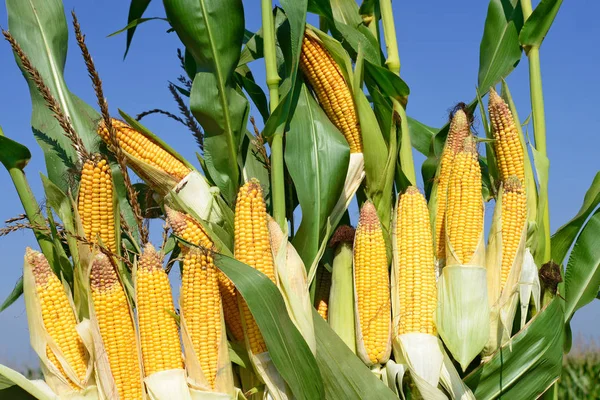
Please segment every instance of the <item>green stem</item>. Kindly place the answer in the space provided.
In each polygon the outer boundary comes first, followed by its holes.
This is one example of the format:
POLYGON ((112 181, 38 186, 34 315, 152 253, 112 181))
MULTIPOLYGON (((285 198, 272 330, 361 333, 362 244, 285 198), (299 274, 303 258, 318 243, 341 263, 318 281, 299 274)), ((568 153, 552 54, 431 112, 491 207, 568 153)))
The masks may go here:
POLYGON ((39 228, 46 226, 46 221, 33 194, 22 169, 15 167, 7 169, 10 175, 29 222, 32 227, 33 232, 42 252, 48 260, 53 260, 54 253, 54 249, 52 241, 49 236, 39 228))
MULTIPOLYGON (((401 67, 396 38, 396 33, 391 2, 391 0, 380 0, 380 7, 387 53, 386 65, 390 71, 399 76, 401 67)), ((392 99, 394 112, 400 116, 401 122, 400 162, 403 173, 412 184, 416 185, 416 176, 412 152, 412 148, 406 112, 404 108, 397 99, 392 99)))
POLYGON ((398 77, 400 74, 400 61, 396 38, 396 33, 391 1, 392 0, 380 0, 380 8, 387 54, 386 65, 390 71, 394 72, 398 77))
MULTIPOLYGON (((270 110, 272 114, 279 104, 279 86, 280 78, 277 72, 275 38, 275 30, 274 26, 271 0, 261 0, 263 31, 264 54, 266 70, 266 81, 269 89, 270 101, 270 110)), ((271 144, 271 187, 273 210, 273 216, 275 220, 285 232, 286 224, 285 191, 284 172, 283 149, 283 132, 276 132, 273 137, 271 144)))
MULTIPOLYGON (((533 46, 527 50, 527 54, 529 62, 530 90, 534 131, 535 147, 539 155, 543 160, 547 160, 546 131, 545 114, 541 72, 539 46, 533 46)), ((545 170, 538 174, 540 188, 539 193, 539 210, 542 214, 541 226, 544 245, 543 262, 549 261, 551 257, 550 232, 550 219, 548 195, 548 187, 549 163, 545 163, 545 170)), ((524 18, 526 21, 532 13, 532 9, 531 0, 521 0, 521 2, 524 18)))

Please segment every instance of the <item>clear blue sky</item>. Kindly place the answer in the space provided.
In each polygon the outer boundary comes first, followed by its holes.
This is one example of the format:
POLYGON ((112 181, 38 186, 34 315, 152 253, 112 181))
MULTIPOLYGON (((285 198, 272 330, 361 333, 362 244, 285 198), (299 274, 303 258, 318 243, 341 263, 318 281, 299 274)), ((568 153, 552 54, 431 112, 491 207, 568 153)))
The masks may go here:
MULTIPOLYGON (((551 160, 550 199, 553 231, 572 217, 579 207, 586 189, 600 166, 597 150, 600 146, 600 118, 596 93, 600 93, 600 80, 597 73, 600 56, 595 50, 600 34, 596 18, 600 11, 600 2, 565 2, 542 48, 541 57, 546 105, 549 156, 551 160)), ((441 126, 446 120, 449 109, 458 101, 469 101, 474 97, 479 58, 479 49, 488 1, 464 0, 458 6, 456 2, 437 1, 433 7, 430 2, 394 1, 403 77, 411 88, 408 114, 432 126, 441 126)), ((161 21, 151 21, 139 27, 127 59, 123 61, 125 35, 109 38, 105 37, 126 25, 128 1, 104 0, 64 0, 66 10, 75 9, 87 38, 87 42, 103 81, 111 111, 116 114, 118 107, 132 115, 156 107, 177 112, 166 86, 181 73, 175 51, 179 43, 175 34, 166 34, 167 24, 161 21)), ((33 137, 30 127, 31 108, 28 89, 6 42, 0 42, 0 123, 6 135, 28 145, 33 157, 26 170, 37 199, 43 200, 38 174, 45 171, 42 154, 33 137)), ((19 368, 36 365, 37 359, 29 344, 24 303, 19 301, 0 315, 0 363, 19 368)), ((25 246, 37 246, 31 233, 24 230, 0 239, 0 302, 6 297, 21 274, 22 262, 25 246)), ((150 116, 143 122, 190 160, 195 160, 195 143, 187 129, 164 117, 150 116)), ((90 104, 95 104, 95 98, 75 42, 71 34, 66 74, 70 89, 90 104)), ((600 339, 600 301, 579 311, 573 321, 574 335, 600 339)), ((527 62, 525 58, 508 80, 522 119, 530 113, 527 78, 527 62)), ((23 212, 8 174, 0 169, 0 222, 23 212)), ((244 1, 246 8, 246 27, 254 32, 260 26, 260 16, 256 1, 244 1)), ((257 80, 264 83, 264 65, 262 60, 250 65, 257 80)), ((154 0, 146 16, 164 16, 161 1, 154 0)), ((0 25, 7 29, 6 9, 3 3, 0 7, 0 25)), ((420 164, 422 157, 417 156, 416 161, 420 164)))

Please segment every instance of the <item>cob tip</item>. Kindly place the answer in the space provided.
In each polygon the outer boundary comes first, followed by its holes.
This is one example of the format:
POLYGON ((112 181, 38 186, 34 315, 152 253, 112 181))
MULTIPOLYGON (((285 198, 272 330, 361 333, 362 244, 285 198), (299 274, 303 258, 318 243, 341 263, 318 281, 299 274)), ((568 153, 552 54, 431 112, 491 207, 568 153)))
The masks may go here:
POLYGON ((144 248, 141 256, 139 260, 139 268, 150 271, 157 269, 162 267, 163 257, 161 253, 157 252, 155 248, 151 243, 147 243, 144 248))

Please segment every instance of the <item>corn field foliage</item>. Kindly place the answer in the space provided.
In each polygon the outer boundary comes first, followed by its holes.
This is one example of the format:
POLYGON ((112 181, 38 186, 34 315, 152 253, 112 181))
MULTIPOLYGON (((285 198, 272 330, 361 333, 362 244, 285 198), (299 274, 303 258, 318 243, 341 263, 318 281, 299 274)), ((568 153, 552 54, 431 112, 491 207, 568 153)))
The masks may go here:
MULTIPOLYGON (((572 219, 553 233, 550 229, 549 175, 540 58, 543 42, 563 1, 490 0, 481 39, 479 71, 473 97, 455 106, 446 126, 433 128, 411 118, 409 83, 402 79, 391 0, 280 0, 261 0, 262 26, 257 32, 246 30, 242 0, 164 0, 164 21, 181 42, 175 50, 182 68, 169 86, 182 114, 153 110, 134 116, 103 94, 101 77, 85 40, 86 27, 79 24, 75 10, 68 16, 60 0, 6 0, 9 21, 3 34, 31 91, 31 131, 44 153, 46 170, 41 176, 46 200, 38 204, 28 185, 30 150, 19 143, 21 133, 0 131, 0 158, 23 205, 25 217, 5 229, 32 229, 38 246, 24 251, 23 276, 0 306, 0 312, 24 295, 32 347, 40 359, 40 370, 22 374, 0 364, 0 399, 22 399, 469 399, 598 398, 598 354, 565 357, 572 345, 570 321, 577 310, 600 297, 600 171, 572 219), (197 160, 186 160, 141 121, 154 112, 181 122, 198 143, 197 160), (520 121, 505 78, 516 68, 529 68, 532 116, 520 121), (90 105, 77 96, 83 88, 68 87, 64 69, 67 58, 83 56, 98 102, 90 105), (150 243, 149 219, 163 222, 162 242, 150 243), (483 131, 478 138, 470 129, 475 112, 481 116, 483 131), (266 82, 256 82, 252 71, 266 69, 266 82), (491 227, 484 224, 485 208, 494 209, 491 227), (427 157, 422 165, 414 165, 413 150, 427 157), (360 217, 347 212, 352 201, 359 203, 360 217), (180 286, 180 298, 173 299, 170 285, 180 286), (306 23, 310 14, 319 18, 319 27, 306 23), (75 35, 77 48, 68 48, 68 35, 75 35), (417 188, 417 172, 422 173, 423 190, 417 188), (168 274, 180 267, 181 281, 168 274), (263 123, 249 116, 252 106, 263 123)), ((150 19, 144 16, 150 0, 131 0, 127 26, 119 31, 127 45, 146 38, 135 28, 150 19)))

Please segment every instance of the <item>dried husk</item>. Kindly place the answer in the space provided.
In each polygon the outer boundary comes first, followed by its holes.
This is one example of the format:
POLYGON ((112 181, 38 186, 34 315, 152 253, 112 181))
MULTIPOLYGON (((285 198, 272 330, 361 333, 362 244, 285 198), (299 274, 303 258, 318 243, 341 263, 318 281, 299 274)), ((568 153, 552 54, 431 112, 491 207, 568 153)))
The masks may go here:
POLYGON ((219 189, 215 187, 211 187, 204 177, 197 171, 193 170, 184 178, 178 183, 174 190, 178 195, 181 200, 203 220, 211 222, 220 225, 224 219, 223 211, 216 199, 219 195, 219 189))

